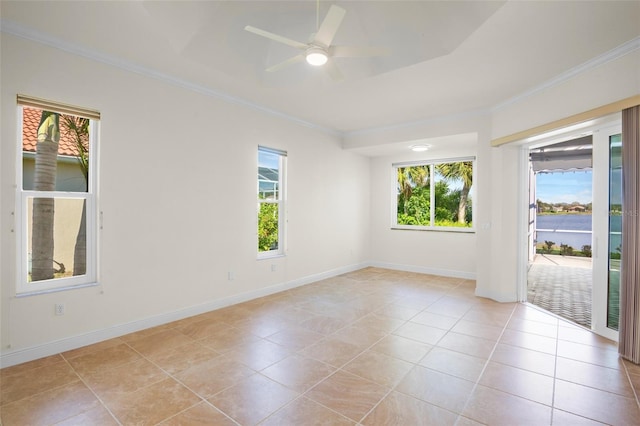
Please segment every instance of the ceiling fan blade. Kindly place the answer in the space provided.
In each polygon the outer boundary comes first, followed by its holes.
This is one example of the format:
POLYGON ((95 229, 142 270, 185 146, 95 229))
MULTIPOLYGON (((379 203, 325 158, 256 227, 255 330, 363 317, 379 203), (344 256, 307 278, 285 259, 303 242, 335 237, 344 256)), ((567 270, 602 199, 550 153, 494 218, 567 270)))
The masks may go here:
POLYGON ((299 62, 303 61, 305 57, 302 53, 286 60, 270 67, 265 70, 268 72, 274 72, 299 62))
POLYGON ((331 59, 329 59, 327 63, 324 66, 325 69, 327 73, 328 73, 332 80, 337 81, 341 81, 345 78, 335 62, 331 59))
POLYGON ((337 32, 346 13, 345 10, 335 5, 332 5, 317 32, 314 38, 313 42, 321 45, 328 48, 331 44, 337 32))
POLYGON ((335 57, 365 57, 386 56, 390 54, 390 50, 386 48, 380 47, 372 47, 364 46, 360 47, 356 46, 332 46, 329 50, 330 56, 335 57))
POLYGON ((298 49, 305 49, 309 46, 306 44, 290 39, 286 37, 282 36, 263 30, 248 25, 245 28, 245 30, 250 32, 272 40, 281 43, 285 44, 298 49))

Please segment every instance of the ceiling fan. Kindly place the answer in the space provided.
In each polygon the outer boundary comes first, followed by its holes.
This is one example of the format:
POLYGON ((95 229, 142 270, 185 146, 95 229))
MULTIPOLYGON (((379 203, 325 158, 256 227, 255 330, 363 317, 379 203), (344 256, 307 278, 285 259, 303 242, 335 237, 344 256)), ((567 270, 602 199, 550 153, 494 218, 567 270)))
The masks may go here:
POLYGON ((343 75, 332 59, 338 57, 367 57, 384 55, 388 53, 386 49, 373 47, 335 46, 332 42, 339 28, 346 13, 344 9, 333 4, 321 24, 319 24, 319 0, 317 6, 316 32, 311 34, 309 43, 304 43, 248 25, 245 30, 269 39, 295 48, 302 51, 301 53, 266 69, 267 72, 274 72, 304 60, 315 66, 323 66, 333 80, 343 80, 343 75))

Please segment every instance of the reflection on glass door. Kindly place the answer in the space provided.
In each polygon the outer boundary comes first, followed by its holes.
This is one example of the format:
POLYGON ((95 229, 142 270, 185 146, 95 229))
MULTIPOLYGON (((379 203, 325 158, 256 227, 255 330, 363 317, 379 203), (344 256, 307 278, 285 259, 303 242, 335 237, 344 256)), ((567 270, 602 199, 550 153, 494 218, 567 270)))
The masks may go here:
POLYGON ((594 132, 594 154, 593 173, 594 192, 593 196, 594 206, 593 224, 594 250, 592 301, 592 330, 601 335, 613 340, 618 340, 619 300, 621 229, 621 127, 619 123, 599 127, 594 132))
POLYGON ((607 308, 607 327, 614 330, 618 330, 619 316, 619 301, 621 254, 622 200, 622 143, 621 134, 609 135, 609 239, 607 308))

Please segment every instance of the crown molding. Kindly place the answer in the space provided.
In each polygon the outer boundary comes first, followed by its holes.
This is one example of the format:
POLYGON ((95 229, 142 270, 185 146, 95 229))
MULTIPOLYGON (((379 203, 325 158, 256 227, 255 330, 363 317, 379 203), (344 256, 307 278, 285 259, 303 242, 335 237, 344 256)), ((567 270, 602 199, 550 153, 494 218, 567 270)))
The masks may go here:
POLYGON ((581 74, 616 60, 639 49, 640 49, 640 37, 636 37, 611 50, 592 59, 578 66, 564 72, 545 82, 517 95, 495 105, 491 107, 462 112, 444 116, 436 116, 421 120, 380 127, 361 129, 343 133, 345 140, 352 136, 362 135, 391 130, 395 130, 418 126, 424 126, 454 120, 485 116, 501 110, 516 103, 521 102, 531 97, 540 92, 563 83, 581 74))
POLYGON ((611 50, 593 58, 584 63, 566 71, 543 83, 517 95, 502 102, 494 106, 490 110, 491 113, 501 110, 509 106, 520 102, 538 93, 563 83, 579 75, 618 59, 639 49, 640 49, 640 37, 636 37, 611 50))
POLYGON ((344 133, 282 112, 221 91, 217 90, 165 73, 110 55, 98 52, 78 44, 68 42, 58 38, 8 20, 0 19, 0 32, 38 43, 101 63, 150 78, 203 95, 221 100, 284 119, 293 123, 317 130, 327 134, 341 139, 344 133))
POLYGON ((481 108, 445 115, 435 116, 415 121, 405 122, 384 126, 360 129, 351 131, 344 132, 343 135, 344 141, 348 141, 350 137, 372 134, 389 131, 406 129, 412 127, 421 127, 471 119, 489 116, 490 110, 487 108, 481 108))
POLYGON ((267 107, 236 96, 198 84, 113 56, 94 51, 83 46, 68 42, 7 20, 0 20, 0 31, 9 34, 45 45, 115 67, 134 73, 142 75, 194 92, 255 110, 266 114, 284 119, 293 123, 317 130, 344 141, 350 137, 406 128, 427 125, 455 120, 486 116, 532 97, 538 93, 563 83, 581 74, 618 59, 628 54, 640 49, 640 37, 635 38, 578 66, 566 71, 547 81, 491 107, 484 108, 447 115, 430 117, 423 120, 399 123, 387 126, 367 128, 344 132, 317 124, 267 107))

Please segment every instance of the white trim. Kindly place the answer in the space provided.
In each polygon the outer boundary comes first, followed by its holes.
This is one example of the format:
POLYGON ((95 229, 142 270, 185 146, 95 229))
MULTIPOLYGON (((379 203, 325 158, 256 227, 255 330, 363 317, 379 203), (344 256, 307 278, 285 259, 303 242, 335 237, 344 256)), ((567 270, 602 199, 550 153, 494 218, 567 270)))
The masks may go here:
POLYGON ((400 162, 392 163, 392 166, 396 168, 405 167, 419 166, 424 165, 453 163, 458 162, 476 161, 476 156, 465 156, 461 157, 441 158, 426 160, 420 160, 404 162, 400 162))
POLYGON ((595 333, 611 340, 618 341, 619 337, 618 331, 607 327, 608 315, 608 286, 610 278, 610 255, 611 251, 609 230, 610 224, 610 217, 609 213, 610 207, 610 136, 622 133, 621 117, 618 122, 595 129, 593 137, 593 167, 592 177, 593 181, 592 188, 593 193, 592 228, 593 247, 592 256, 592 286, 591 329, 595 333))
POLYGON ((391 220, 390 229, 395 230, 432 231, 437 231, 467 233, 476 233, 476 227, 475 223, 476 213, 475 189, 473 183, 476 182, 476 165, 477 161, 475 156, 468 156, 464 157, 425 160, 406 162, 400 162, 392 163, 391 184, 391 220), (470 227, 440 226, 436 225, 435 208, 430 208, 430 225, 410 225, 398 224, 397 204, 398 200, 398 181, 397 172, 399 168, 424 166, 428 166, 429 174, 430 198, 430 206, 436 206, 435 194, 436 176, 435 166, 440 164, 453 163, 461 163, 464 162, 472 162, 472 185, 470 189, 469 196, 471 198, 472 220, 470 227))
MULTIPOLYGON (((257 193, 258 209, 256 217, 257 221, 256 228, 257 233, 259 230, 259 222, 261 209, 263 204, 273 204, 277 205, 278 211, 278 246, 276 250, 260 251, 259 245, 257 244, 257 260, 286 256, 287 216, 287 152, 280 150, 262 146, 258 146, 257 165, 258 176, 260 175, 260 153, 276 155, 278 159, 278 170, 277 197, 274 199, 264 199, 260 198, 260 179, 258 178, 257 185, 257 193)), ((256 235, 256 243, 259 242, 259 235, 256 235)))
MULTIPOLYGON (((385 126, 366 128, 350 131, 343 132, 344 141, 353 136, 356 136, 372 134, 389 131, 405 129, 410 127, 429 126, 449 122, 457 122, 480 117, 487 116, 491 111, 487 108, 477 109, 460 112, 448 115, 442 115, 420 120, 399 123, 385 126)), ((355 147, 348 146, 348 141, 344 149, 356 149, 360 147, 353 146, 355 147)))
POLYGON ((503 292, 489 291, 484 291, 476 287, 475 296, 490 299, 502 303, 507 303, 518 302, 518 298, 516 293, 507 294, 503 292))
POLYGON ((401 271, 435 275, 446 277, 472 280, 476 280, 476 272, 471 272, 454 270, 419 266, 415 265, 400 264, 377 261, 371 261, 368 266, 401 271))
POLYGON ((367 262, 354 264, 303 277, 247 292, 215 300, 170 312, 157 315, 62 339, 0 355, 0 368, 4 368, 89 345, 120 336, 204 313, 298 287, 354 271, 370 266, 367 262))
POLYGON ((0 19, 0 31, 18 37, 42 44, 131 72, 159 80, 198 93, 248 107, 272 115, 277 116, 301 125, 319 130, 325 133, 345 140, 352 136, 363 135, 418 126, 431 125, 449 121, 456 121, 488 115, 515 103, 520 102, 542 91, 565 82, 576 76, 595 68, 616 60, 640 48, 640 36, 628 41, 619 46, 561 74, 539 85, 488 108, 482 108, 418 120, 377 127, 366 128, 350 131, 340 131, 307 121, 271 108, 167 74, 112 56, 97 52, 79 45, 73 44, 5 19, 0 19))
POLYGON ((124 70, 151 78, 191 91, 207 96, 217 98, 233 104, 241 105, 271 115, 276 116, 301 125, 319 130, 327 134, 338 137, 342 137, 342 132, 322 126, 282 112, 221 91, 215 90, 205 86, 168 74, 110 55, 72 43, 67 42, 36 30, 26 27, 11 21, 2 19, 0 23, 0 31, 25 39, 42 44, 124 70))
POLYGON ((581 74, 608 63, 616 60, 636 50, 640 49, 640 37, 636 37, 611 50, 593 58, 584 63, 562 73, 545 82, 500 103, 489 109, 492 113, 498 111, 516 103, 520 102, 540 92, 555 86, 562 84, 571 79, 581 74))
MULTIPOLYGON (((519 160, 518 183, 521 193, 528 192, 527 184, 529 180, 529 176, 527 168, 529 149, 536 147, 543 146, 564 141, 585 133, 593 134, 593 159, 594 163, 593 172, 593 204, 595 209, 603 211, 599 220, 597 210, 592 211, 593 230, 592 281, 592 332, 614 341, 618 340, 617 332, 608 328, 599 322, 606 321, 606 305, 607 295, 606 286, 595 284, 599 281, 607 281, 608 271, 600 259, 603 255, 608 257, 608 249, 604 255, 601 245, 607 246, 608 242, 604 243, 597 241, 599 235, 604 234, 608 237, 608 232, 598 230, 603 222, 604 217, 608 230, 608 203, 604 200, 600 201, 596 199, 598 193, 609 194, 607 175, 605 179, 597 178, 596 173, 597 169, 608 169, 609 158, 607 153, 599 152, 603 150, 608 151, 608 141, 599 140, 599 135, 615 129, 612 133, 620 133, 619 114, 612 114, 593 120, 587 128, 575 129, 557 135, 555 131, 545 139, 529 142, 525 140, 513 142, 521 145, 522 152, 519 160), (595 163, 600 157, 607 165, 600 166, 595 163)), ((518 198, 518 227, 517 231, 518 251, 517 255, 518 269, 517 281, 515 286, 516 298, 524 291, 524 296, 526 301, 527 271, 528 257, 526 251, 528 226, 526 217, 528 213, 525 209, 528 204, 525 194, 520 194, 518 198)), ((484 297, 490 297, 498 301, 502 301, 490 294, 485 295, 475 294, 484 297)))
POLYGON ((528 232, 523 232, 523 230, 528 229, 529 215, 529 167, 528 169, 530 147, 524 146, 520 148, 518 161, 519 163, 519 170, 517 218, 518 227, 517 240, 517 275, 516 296, 518 302, 527 302, 528 257, 528 242, 528 232))
MULTIPOLYGON (((52 191, 39 191, 23 188, 23 156, 25 152, 21 149, 23 141, 23 109, 28 106, 18 103, 16 107, 18 112, 16 141, 19 145, 16 151, 16 186, 15 228, 20 233, 16 237, 16 264, 18 275, 14 288, 16 296, 33 296, 53 292, 62 291, 96 285, 98 277, 97 254, 98 237, 97 232, 98 205, 97 201, 98 169, 98 149, 99 143, 100 121, 89 117, 89 156, 88 160, 89 172, 86 192, 52 191), (28 282, 28 226, 29 220, 27 216, 29 199, 52 198, 58 200, 84 200, 85 204, 86 248, 86 272, 82 275, 32 282, 28 282)), ((35 157, 36 153, 29 152, 29 156, 35 157)), ((56 105, 51 100, 48 105, 56 105)))
POLYGON ((392 224, 390 230, 401 231, 424 231, 443 232, 466 233, 475 233, 476 231, 475 226, 469 227, 457 227, 435 226, 405 225, 392 224))

